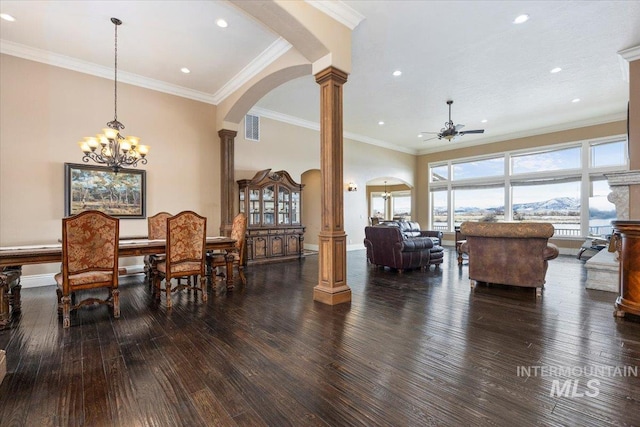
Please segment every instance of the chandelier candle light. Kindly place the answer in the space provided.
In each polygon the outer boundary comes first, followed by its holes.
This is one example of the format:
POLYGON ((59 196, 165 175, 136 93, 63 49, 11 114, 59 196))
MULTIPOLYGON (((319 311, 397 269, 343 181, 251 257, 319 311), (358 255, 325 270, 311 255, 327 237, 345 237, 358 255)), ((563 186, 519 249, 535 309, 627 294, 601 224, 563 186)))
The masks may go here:
POLYGON ((382 197, 385 201, 389 199, 391 197, 391 193, 387 192, 387 181, 384 181, 384 192, 382 193, 382 197))
POLYGON ((126 137, 119 132, 126 127, 117 119, 117 27, 122 24, 122 21, 116 18, 110 18, 115 27, 115 57, 114 98, 114 120, 107 123, 107 128, 103 129, 101 134, 99 134, 95 137, 85 137, 83 141, 79 142, 80 147, 84 154, 82 160, 85 162, 93 161, 99 164, 104 164, 108 167, 112 168, 116 173, 122 168, 128 166, 136 167, 138 163, 147 164, 146 156, 149 151, 149 146, 139 144, 140 138, 132 136, 126 137))

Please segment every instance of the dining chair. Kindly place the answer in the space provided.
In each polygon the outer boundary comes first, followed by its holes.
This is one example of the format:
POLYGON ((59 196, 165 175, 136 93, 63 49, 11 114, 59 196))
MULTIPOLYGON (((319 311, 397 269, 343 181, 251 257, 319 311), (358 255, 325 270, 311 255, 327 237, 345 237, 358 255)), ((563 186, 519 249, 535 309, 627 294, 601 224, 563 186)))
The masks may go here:
MULTIPOLYGON (((237 214, 234 218, 232 225, 231 233, 230 237, 236 240, 236 250, 229 255, 233 255, 233 266, 235 266, 242 281, 242 283, 246 285, 246 278, 244 274, 246 233, 247 225, 247 217, 243 212, 237 214)), ((215 269, 226 266, 226 253, 215 252, 207 254, 207 263, 208 269, 211 273, 213 279, 215 275, 215 269)))
MULTIPOLYGON (((148 231, 147 238, 150 240, 166 239, 166 229, 167 231, 166 222, 167 218, 173 216, 167 212, 160 212, 152 216, 148 217, 147 223, 148 227, 148 231)), ((145 273, 150 283, 153 283, 154 275, 156 271, 156 267, 157 263, 165 259, 166 254, 154 254, 145 256, 144 260, 145 268, 145 273)))
POLYGON ((164 260, 157 263, 154 278, 154 291, 157 298, 161 298, 162 290, 166 295, 166 304, 169 309, 172 305, 171 293, 185 289, 189 289, 202 292, 202 300, 207 302, 207 288, 205 272, 206 218, 192 211, 184 211, 166 220, 166 256, 164 260), (200 276, 200 288, 195 282, 192 287, 190 280, 185 286, 178 282, 176 286, 172 286, 171 279, 187 278, 191 276, 200 276), (161 284, 164 279, 166 285, 162 289, 161 284))
POLYGON ((62 312, 63 322, 63 328, 70 328, 70 312, 85 305, 100 304, 112 305, 114 318, 118 318, 120 314, 118 280, 118 257, 119 219, 98 211, 90 210, 62 219, 62 271, 54 276, 57 284, 58 309, 62 312), (109 288, 109 296, 105 299, 92 297, 84 299, 76 304, 76 292, 97 288, 109 288))

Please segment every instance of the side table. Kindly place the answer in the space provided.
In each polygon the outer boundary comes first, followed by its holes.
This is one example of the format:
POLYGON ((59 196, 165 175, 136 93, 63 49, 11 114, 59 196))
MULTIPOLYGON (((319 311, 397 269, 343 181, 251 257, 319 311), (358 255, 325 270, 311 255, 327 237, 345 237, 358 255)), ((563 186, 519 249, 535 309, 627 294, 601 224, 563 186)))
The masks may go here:
POLYGON ((640 221, 625 221, 612 221, 614 232, 614 246, 619 255, 620 271, 619 275, 620 287, 620 293, 615 303, 614 317, 623 317, 627 313, 629 313, 640 316, 640 221))
POLYGON ((22 272, 21 267, 4 267, 0 273, 0 329, 6 327, 10 321, 12 312, 16 313, 21 311, 20 290, 21 290, 20 279, 22 272))

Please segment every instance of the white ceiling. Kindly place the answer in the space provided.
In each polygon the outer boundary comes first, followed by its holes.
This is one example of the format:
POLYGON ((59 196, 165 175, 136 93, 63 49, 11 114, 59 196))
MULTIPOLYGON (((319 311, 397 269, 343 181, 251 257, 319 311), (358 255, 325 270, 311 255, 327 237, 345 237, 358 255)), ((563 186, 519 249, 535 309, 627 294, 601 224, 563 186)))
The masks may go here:
MULTIPOLYGON (((365 17, 353 32, 353 69, 344 88, 344 131, 348 137, 412 153, 422 153, 457 146, 467 146, 626 118, 629 84, 624 79, 624 62, 616 52, 640 46, 640 1, 378 1, 350 0, 341 2, 365 17), (467 135, 450 142, 416 137, 420 131, 438 132, 448 118, 447 99, 453 99, 452 121, 466 125, 465 130, 485 128, 484 135, 467 135), (522 25, 513 25, 513 19, 524 12, 532 18, 522 25), (555 75, 548 72, 556 66, 564 69, 555 75), (402 77, 391 76, 395 69, 403 70, 402 77)), ((113 78, 113 16, 124 21, 118 30, 118 80, 215 104, 288 48, 288 43, 226 1, 1 1, 0 12, 14 15, 16 22, 0 21, 1 52, 113 78), (217 18, 224 18, 230 24, 225 30, 215 25, 217 18), (191 68, 191 74, 180 73, 181 66, 191 68)), ((253 111, 310 126, 317 126, 319 114, 319 89, 312 75, 286 83, 260 100, 253 111)))

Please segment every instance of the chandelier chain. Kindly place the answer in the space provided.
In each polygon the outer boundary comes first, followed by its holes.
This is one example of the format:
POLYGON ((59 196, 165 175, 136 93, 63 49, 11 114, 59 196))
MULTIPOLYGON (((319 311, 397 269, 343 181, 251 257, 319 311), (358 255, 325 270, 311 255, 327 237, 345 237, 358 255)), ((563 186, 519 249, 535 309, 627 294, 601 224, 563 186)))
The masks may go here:
POLYGON ((115 32, 114 53, 114 90, 114 120, 117 121, 117 84, 118 72, 117 74, 118 66, 118 54, 117 49, 118 43, 118 26, 121 25, 117 22, 114 22, 115 32))

